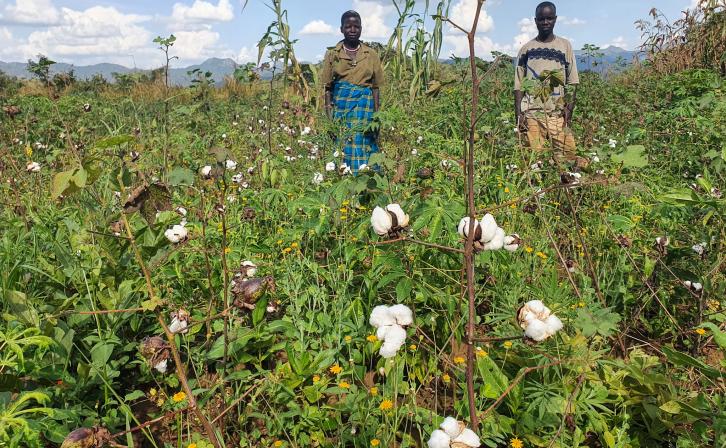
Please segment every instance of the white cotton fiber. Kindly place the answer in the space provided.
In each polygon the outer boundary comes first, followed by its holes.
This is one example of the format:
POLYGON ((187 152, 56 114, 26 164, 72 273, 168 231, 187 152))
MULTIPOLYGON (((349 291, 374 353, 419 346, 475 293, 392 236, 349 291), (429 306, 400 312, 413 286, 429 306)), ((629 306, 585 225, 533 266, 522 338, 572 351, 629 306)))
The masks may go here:
POLYGON ((497 227, 494 235, 492 239, 488 243, 484 244, 484 250, 501 250, 504 246, 506 234, 504 229, 497 227))
POLYGON ((548 326, 542 321, 534 319, 528 322, 525 331, 525 336, 535 341, 540 342, 544 340, 548 337, 548 326))
POLYGON ((369 322, 373 327, 379 328, 383 326, 387 326, 391 325, 396 324, 396 318, 391 314, 389 306, 383 305, 379 305, 373 309, 370 316, 369 322))
POLYGON ((458 443, 462 443, 472 448, 478 448, 481 444, 480 440, 476 433, 466 427, 460 435, 453 440, 453 442, 458 443))
POLYGON ((380 356, 387 359, 395 357, 395 356, 402 346, 386 341, 381 347, 379 351, 380 356))
POLYGON ((413 322, 413 315, 411 309, 404 305, 398 304, 399 305, 394 305, 388 308, 390 315, 395 319, 397 324, 403 326, 411 325, 413 322))
POLYGON ((388 330, 392 328, 392 326, 390 325, 385 325, 387 326, 382 326, 378 328, 376 332, 376 336, 378 340, 385 341, 388 331, 388 330))
POLYGON ((429 448, 449 448, 451 440, 449 436, 445 432, 440 430, 433 431, 429 440, 427 444, 429 448))
POLYGON ((495 219, 492 214, 487 214, 481 219, 480 223, 482 230, 480 241, 483 243, 489 243, 495 236, 497 232, 498 227, 495 219))
POLYGON ((404 344, 407 334, 405 329, 397 325, 392 325, 385 335, 385 342, 391 344, 400 346, 404 344))
POLYGON ((461 434, 462 430, 460 426, 458 421, 453 417, 446 417, 444 421, 441 423, 440 427, 449 437, 454 438, 458 437, 461 434))
POLYGON ((165 359, 155 365, 154 368, 161 373, 166 373, 167 369, 167 362, 169 362, 165 359))
POLYGON ((547 328, 547 332, 549 336, 555 335, 554 334, 563 328, 563 324, 558 317, 554 315, 550 315, 544 322, 547 328))

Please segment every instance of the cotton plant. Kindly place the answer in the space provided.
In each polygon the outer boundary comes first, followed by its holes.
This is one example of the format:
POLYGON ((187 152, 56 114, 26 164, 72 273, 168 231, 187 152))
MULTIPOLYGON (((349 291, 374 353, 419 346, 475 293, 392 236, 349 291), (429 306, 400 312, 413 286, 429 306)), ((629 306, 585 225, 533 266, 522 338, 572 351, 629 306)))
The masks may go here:
POLYGON ((37 162, 31 161, 31 162, 27 164, 26 168, 27 172, 36 173, 34 172, 39 172, 41 169, 41 165, 37 162))
POLYGON ((554 335, 564 327, 561 321, 541 300, 533 300, 524 304, 519 310, 517 314, 517 319, 520 326, 525 332, 524 336, 537 342, 541 342, 554 335))
POLYGON ((183 224, 176 224, 166 230, 164 234, 167 239, 173 244, 177 244, 186 240, 188 236, 188 231, 183 224))
POLYGON ((396 236, 409 225, 410 218, 403 210, 399 204, 388 204, 385 208, 378 206, 373 210, 371 218, 371 224, 376 234, 380 236, 396 236))
POLYGON ((169 327, 169 331, 174 334, 184 334, 188 333, 189 329, 189 324, 190 316, 189 312, 183 309, 179 309, 171 314, 172 319, 169 327))
POLYGON ((335 162, 331 161, 326 164, 325 169, 327 172, 331 172, 336 170, 337 167, 336 166, 335 162))
POLYGON ((465 423, 457 420, 453 417, 448 416, 444 419, 439 428, 433 431, 427 443, 429 448, 477 448, 482 445, 480 439, 476 433, 467 427, 465 423))
POLYGON ((413 323, 413 314, 410 308, 401 304, 391 306, 379 305, 373 309, 369 319, 369 323, 376 328, 376 337, 383 342, 383 343, 378 353, 385 359, 393 358, 405 343, 406 335, 405 327, 413 323))
MULTIPOLYGON (((512 252, 516 251, 521 244, 521 240, 517 234, 507 235, 504 229, 498 226, 494 217, 490 214, 486 214, 480 221, 474 219, 474 243, 476 251, 494 251, 503 249, 512 252)), ((471 225, 470 217, 465 217, 460 220, 458 227, 458 234, 463 238, 468 238, 471 225)))
POLYGON ((683 282, 683 283, 689 290, 698 294, 700 294, 703 289, 703 285, 701 283, 697 282, 693 282, 689 280, 688 280, 683 282))

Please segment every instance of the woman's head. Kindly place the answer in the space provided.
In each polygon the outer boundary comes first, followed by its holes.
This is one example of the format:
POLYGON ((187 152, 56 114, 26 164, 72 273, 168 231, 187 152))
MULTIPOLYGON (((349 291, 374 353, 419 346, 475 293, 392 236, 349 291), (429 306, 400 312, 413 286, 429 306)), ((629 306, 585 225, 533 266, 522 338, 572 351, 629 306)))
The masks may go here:
POLYGON ((341 26, 340 30, 347 42, 357 42, 360 38, 362 30, 362 23, 360 15, 355 11, 350 10, 344 13, 341 18, 341 26))

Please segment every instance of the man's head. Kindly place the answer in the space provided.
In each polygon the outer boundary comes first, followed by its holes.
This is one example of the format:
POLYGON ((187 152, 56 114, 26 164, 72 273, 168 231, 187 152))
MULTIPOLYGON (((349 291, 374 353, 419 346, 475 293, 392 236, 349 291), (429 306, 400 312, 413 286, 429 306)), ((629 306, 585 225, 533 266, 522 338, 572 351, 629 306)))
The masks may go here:
POLYGON ((348 42, 355 42, 359 40, 362 32, 362 21, 360 15, 355 11, 350 10, 343 13, 341 20, 341 26, 340 31, 348 42))
POLYGON ((540 35, 548 35, 553 32, 557 18, 557 13, 555 4, 551 2, 547 1, 539 4, 536 9, 535 22, 540 35))

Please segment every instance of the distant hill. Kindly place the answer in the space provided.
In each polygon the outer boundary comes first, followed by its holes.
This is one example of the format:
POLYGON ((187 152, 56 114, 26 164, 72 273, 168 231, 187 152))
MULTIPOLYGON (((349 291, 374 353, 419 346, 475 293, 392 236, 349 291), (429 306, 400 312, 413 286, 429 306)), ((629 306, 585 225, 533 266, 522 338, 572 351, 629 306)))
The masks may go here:
MULTIPOLYGON (((598 51, 603 55, 598 58, 589 58, 580 50, 576 50, 575 54, 578 61, 578 67, 579 71, 590 70, 601 72, 616 69, 621 65, 625 66, 630 64, 640 55, 636 52, 611 46, 598 51)), ((170 73, 171 84, 181 86, 188 86, 191 80, 187 72, 198 68, 203 72, 210 71, 216 84, 221 84, 226 76, 232 75, 238 66, 233 59, 211 58, 202 63, 181 68, 171 68, 170 73)), ((131 69, 122 65, 106 63, 84 66, 80 66, 64 63, 56 63, 51 68, 51 74, 66 72, 73 70, 78 79, 88 80, 98 73, 110 82, 114 82, 113 73, 129 74, 135 72, 150 72, 150 70, 131 69)), ((12 76, 25 79, 32 78, 31 74, 26 69, 26 63, 14 62, 0 62, 0 71, 12 76)), ((262 78, 268 80, 271 76, 271 72, 262 72, 262 78)), ((449 62, 452 60, 442 60, 442 62, 449 62)))

